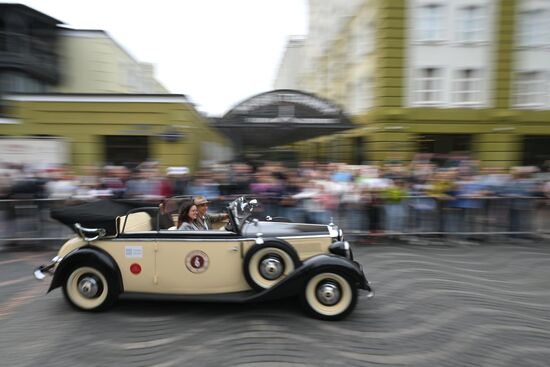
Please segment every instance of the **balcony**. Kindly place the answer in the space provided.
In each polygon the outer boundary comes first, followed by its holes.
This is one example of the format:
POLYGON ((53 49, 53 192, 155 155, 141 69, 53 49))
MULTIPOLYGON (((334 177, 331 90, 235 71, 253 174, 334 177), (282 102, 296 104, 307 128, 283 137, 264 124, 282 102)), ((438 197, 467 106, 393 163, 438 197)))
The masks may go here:
POLYGON ((7 32, 0 32, 0 69, 18 69, 51 83, 57 82, 59 78, 59 74, 55 41, 48 42, 29 35, 7 32))

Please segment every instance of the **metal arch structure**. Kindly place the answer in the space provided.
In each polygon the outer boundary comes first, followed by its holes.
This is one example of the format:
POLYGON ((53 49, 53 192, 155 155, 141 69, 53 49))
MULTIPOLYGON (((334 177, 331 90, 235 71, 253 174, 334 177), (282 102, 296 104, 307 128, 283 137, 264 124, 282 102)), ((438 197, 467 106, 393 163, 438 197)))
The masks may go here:
POLYGON ((238 150, 264 148, 286 145, 299 141, 325 135, 329 135, 356 127, 346 115, 340 107, 332 102, 312 94, 297 90, 279 89, 255 95, 237 104, 222 117, 214 120, 214 125, 233 141, 238 150))

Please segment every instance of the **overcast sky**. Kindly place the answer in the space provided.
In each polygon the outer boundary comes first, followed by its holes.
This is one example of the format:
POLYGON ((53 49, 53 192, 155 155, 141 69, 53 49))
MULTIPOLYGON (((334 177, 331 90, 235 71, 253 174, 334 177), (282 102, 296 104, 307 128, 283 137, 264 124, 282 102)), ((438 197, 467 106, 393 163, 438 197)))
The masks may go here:
MULTIPOLYGON (((78 1, 72 0, 23 0, 19 2, 51 16, 74 28, 101 29, 105 30, 139 61, 155 64, 157 78, 171 93, 186 94, 200 110, 211 115, 221 115, 238 102, 255 94, 270 90, 289 35, 306 35, 307 27, 307 0, 157 0, 153 1, 111 0, 78 1)), ((0 1, 13 3, 19 1, 0 1)))

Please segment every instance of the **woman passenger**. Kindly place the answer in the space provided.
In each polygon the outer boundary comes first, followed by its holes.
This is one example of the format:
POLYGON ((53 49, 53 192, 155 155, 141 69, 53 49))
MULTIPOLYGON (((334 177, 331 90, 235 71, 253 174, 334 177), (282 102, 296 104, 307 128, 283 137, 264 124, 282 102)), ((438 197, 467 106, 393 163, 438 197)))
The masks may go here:
POLYGON ((197 222, 198 215, 198 211, 197 207, 192 200, 183 204, 180 210, 178 218, 178 230, 199 230, 197 222))

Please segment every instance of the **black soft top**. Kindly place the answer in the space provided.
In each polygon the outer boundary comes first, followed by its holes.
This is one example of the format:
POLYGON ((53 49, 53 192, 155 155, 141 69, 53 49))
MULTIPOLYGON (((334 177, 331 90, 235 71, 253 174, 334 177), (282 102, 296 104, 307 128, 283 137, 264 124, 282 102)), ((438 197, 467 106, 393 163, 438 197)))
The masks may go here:
POLYGON ((74 224, 79 222, 83 227, 94 228, 102 228, 106 230, 106 235, 111 236, 116 234, 116 217, 126 215, 130 210, 142 207, 151 215, 153 228, 156 228, 156 220, 157 210, 151 208, 155 204, 125 200, 101 200, 83 204, 65 207, 52 210, 51 217, 66 225, 75 231, 74 224))

